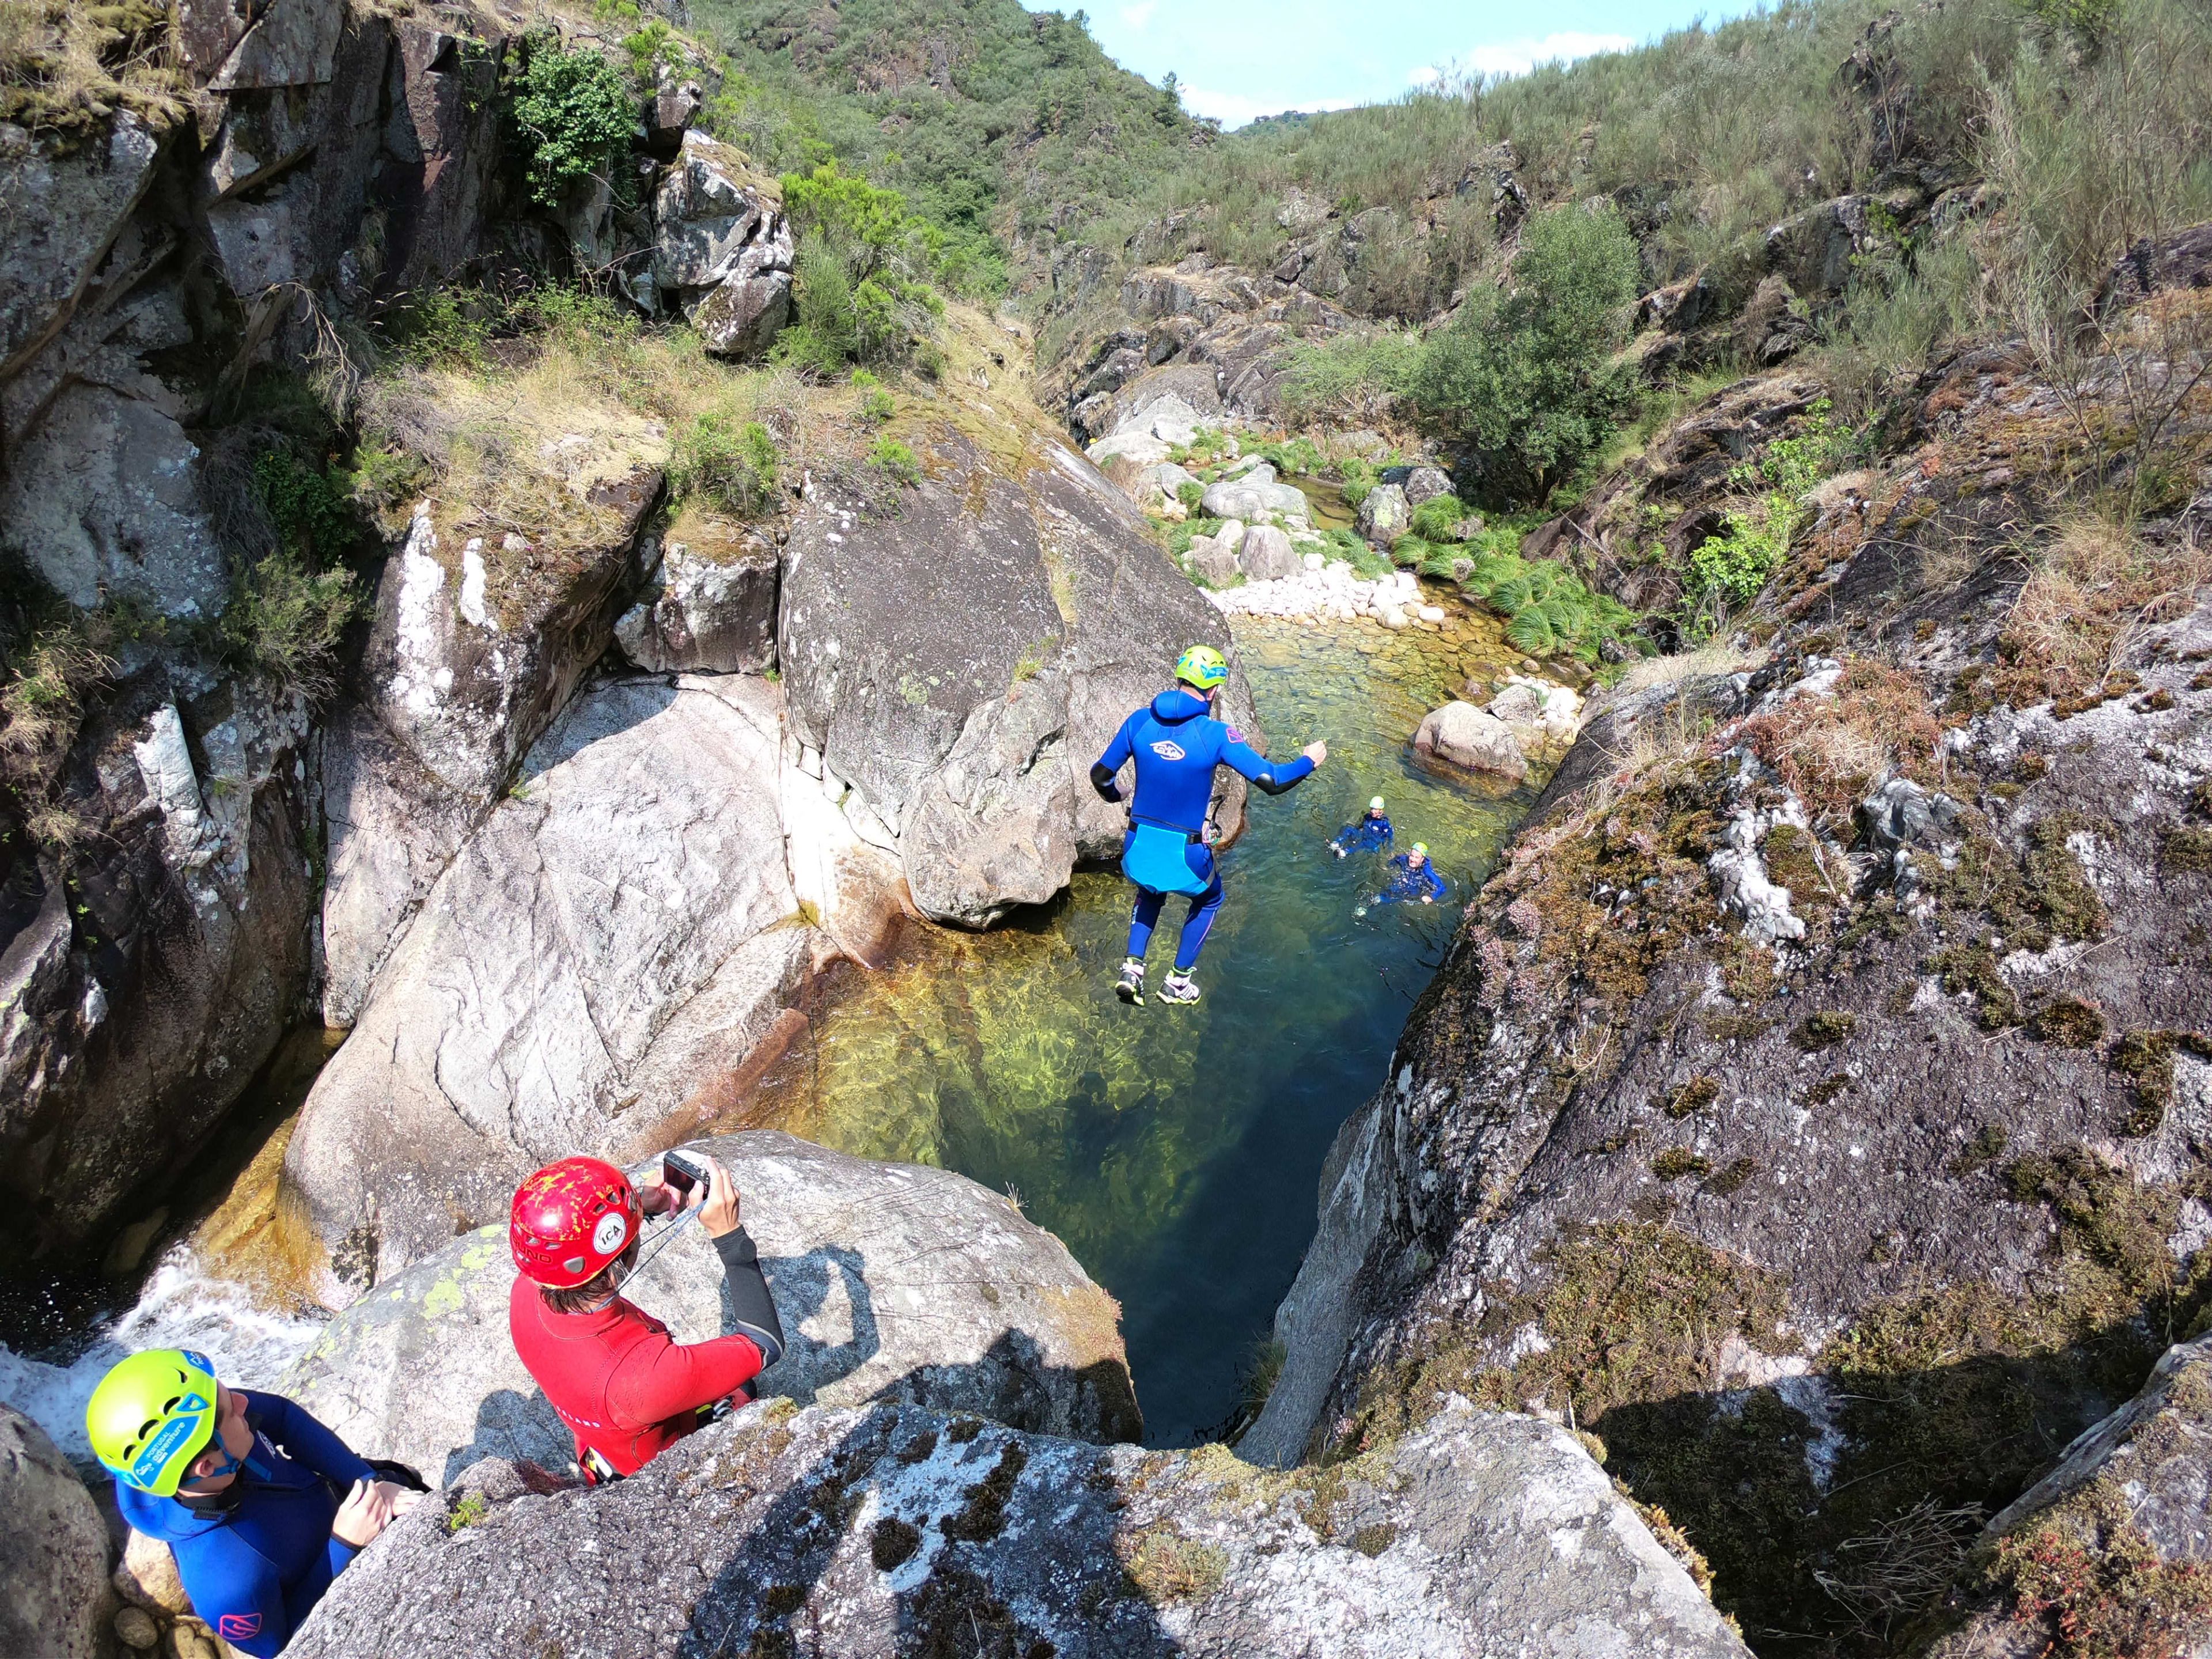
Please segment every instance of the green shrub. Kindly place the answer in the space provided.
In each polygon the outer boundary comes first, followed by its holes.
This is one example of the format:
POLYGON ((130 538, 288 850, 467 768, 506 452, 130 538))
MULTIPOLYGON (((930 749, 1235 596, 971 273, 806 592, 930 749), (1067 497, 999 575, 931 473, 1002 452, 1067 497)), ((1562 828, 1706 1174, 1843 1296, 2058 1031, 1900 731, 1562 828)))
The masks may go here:
POLYGON ((1378 470, 1368 461, 1358 457, 1346 457, 1336 462, 1336 469, 1341 483, 1341 493, 1347 504, 1356 510, 1379 482, 1378 470))
POLYGON ((1206 487, 1203 483, 1194 479, 1189 479, 1178 485, 1176 490, 1177 498, 1187 509, 1194 512, 1200 507, 1206 487))
POLYGON ((253 485, 285 551, 310 567, 333 562, 350 552, 362 529, 349 497, 350 477, 341 472, 337 482, 328 473, 308 466, 287 450, 270 450, 258 457, 253 466, 253 485))
POLYGON ((1526 560, 1498 545, 1511 539, 1506 532, 1488 530, 1479 541, 1452 550, 1449 571, 1456 574, 1462 588, 1508 619, 1505 639, 1518 649, 1539 658, 1571 654, 1587 661, 1595 659, 1604 642, 1629 636, 1638 620, 1636 614, 1607 596, 1594 593, 1564 564, 1547 560, 1526 560))
POLYGON ((1322 463, 1321 453, 1310 438, 1300 435, 1284 441, 1260 446, 1243 452, 1249 455, 1257 455, 1274 466, 1279 476, 1306 476, 1318 471, 1322 463))
POLYGON ((637 101, 620 70, 595 50, 566 48, 551 31, 527 35, 524 44, 524 66, 508 90, 507 115, 512 140, 524 160, 526 182, 532 198, 542 206, 556 207, 569 187, 587 179, 602 179, 624 202, 630 198, 630 176, 624 165, 638 118, 637 101))
POLYGON ((1472 511, 1455 495, 1446 495, 1430 498, 1413 509, 1409 520, 1411 533, 1432 543, 1456 541, 1457 526, 1472 516, 1472 511))
POLYGON ((880 389, 869 392, 862 404, 861 412, 864 418, 878 422, 889 421, 896 414, 896 404, 890 393, 880 389))
POLYGON ((709 410, 697 416, 679 430, 672 444, 667 471, 671 490, 678 498, 697 497, 728 512, 747 516, 761 512, 770 501, 778 477, 778 458, 773 437, 760 422, 739 422, 728 415, 709 410))
POLYGON ((1170 551, 1179 558, 1188 552, 1192 541, 1200 537, 1212 537, 1224 521, 1210 518, 1194 516, 1168 526, 1168 544, 1170 551))
POLYGON ((318 702, 333 694, 338 686, 338 647, 360 601, 353 571, 343 567, 316 570, 289 549, 269 555, 239 574, 218 627, 233 659, 270 675, 318 702))
POLYGON ((1748 507, 1723 514, 1723 530, 1690 552, 1689 593, 1707 612, 1704 621, 1717 623, 1721 615, 1754 599, 1783 561, 1806 514, 1805 498, 1845 461, 1860 439, 1834 422, 1829 400, 1823 398, 1812 404, 1796 434, 1771 442, 1756 463, 1731 468, 1730 480, 1738 489, 1765 489, 1748 507))
POLYGON ((1370 334, 1345 333, 1296 347, 1279 388, 1287 417, 1299 423, 1324 420, 1346 421, 1364 418, 1370 405, 1404 395, 1412 386, 1422 351, 1417 337, 1409 332, 1382 331, 1370 334))
POLYGON ((1354 532, 1341 528, 1331 528, 1322 532, 1330 544, 1327 556, 1340 559, 1350 564, 1357 574, 1364 580, 1372 580, 1391 574, 1394 568, 1389 556, 1376 550, 1354 532))
POLYGON ((1528 221, 1508 292, 1472 295, 1448 328, 1430 339, 1413 380, 1414 395, 1425 408, 1461 433, 1477 453, 1491 488, 1510 499, 1540 501, 1597 453, 1617 420, 1638 404, 1634 369, 1615 357, 1628 336, 1628 309, 1640 279, 1636 245, 1617 214, 1574 206, 1552 210, 1528 221))
POLYGON ((642 82, 649 83, 654 81, 657 69, 664 64, 680 69, 686 62, 678 45, 678 38, 665 21, 655 19, 623 40, 622 45, 629 58, 634 74, 642 82))
POLYGON ((918 485, 922 477, 917 457, 908 447, 887 437, 879 437, 866 457, 869 465, 888 479, 904 485, 918 485))

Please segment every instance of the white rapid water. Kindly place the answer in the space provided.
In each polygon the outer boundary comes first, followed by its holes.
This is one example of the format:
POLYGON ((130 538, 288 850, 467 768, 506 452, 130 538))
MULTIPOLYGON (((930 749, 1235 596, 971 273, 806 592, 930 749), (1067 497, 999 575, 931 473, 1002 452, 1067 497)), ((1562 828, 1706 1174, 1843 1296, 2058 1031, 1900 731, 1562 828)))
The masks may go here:
POLYGON ((92 1461, 82 1424, 85 1401, 106 1370, 126 1353, 153 1346, 188 1347, 207 1356, 221 1380, 249 1389, 269 1387, 320 1335, 322 1321, 273 1313, 256 1305, 244 1286, 204 1274, 189 1244, 173 1246, 149 1275, 135 1305, 95 1321, 89 1346, 71 1363, 62 1366, 23 1358, 0 1344, 0 1399, 36 1420, 68 1456, 81 1462, 92 1461))

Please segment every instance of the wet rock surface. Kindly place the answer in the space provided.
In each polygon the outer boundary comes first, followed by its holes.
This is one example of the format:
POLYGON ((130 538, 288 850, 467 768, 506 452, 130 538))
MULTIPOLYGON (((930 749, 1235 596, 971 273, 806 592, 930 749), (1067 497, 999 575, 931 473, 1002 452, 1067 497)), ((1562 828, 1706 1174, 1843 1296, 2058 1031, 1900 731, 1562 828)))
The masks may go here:
POLYGON ((113 1595, 107 1583, 108 1534, 97 1508, 76 1473, 48 1437, 36 1425, 12 1408, 0 1404, 0 1511, 9 1518, 0 1534, 0 1648, 11 1654, 45 1659, 97 1659, 108 1652, 106 1625, 113 1610, 113 1595))
POLYGON ((1188 1454, 1097 1448, 910 1407, 839 1412, 764 1404, 685 1440, 629 1480, 595 1492, 558 1488, 506 1462, 480 1463, 449 1498, 402 1521, 333 1586, 289 1650, 310 1657, 456 1640, 488 1656, 537 1652, 547 1617, 540 1586, 556 1582, 599 1611, 565 1628, 565 1652, 612 1656, 760 1650, 800 1640, 845 1655, 957 1650, 1000 1653, 1306 1655, 1323 1620, 1333 1652, 1383 1656, 1470 1650, 1514 1656, 1636 1654, 1668 1659, 1742 1655, 1743 1645, 1573 1440, 1548 1425, 1462 1409, 1327 1478, 1270 1476, 1212 1447, 1188 1454))
MULTIPOLYGON (((1115 1307, 1054 1237, 1024 1219, 1005 1198, 947 1170, 850 1158, 785 1134, 760 1130, 691 1144, 722 1160, 733 1174, 789 1346, 757 1389, 807 1405, 853 1406, 885 1400, 978 1413, 1018 1428, 1106 1443, 1139 1437, 1143 1423, 1123 1359, 1115 1307)), ((457 1239, 343 1311, 279 1384, 358 1449, 407 1462, 445 1485, 484 1458, 526 1459, 558 1470, 574 1463, 574 1442, 518 1359, 507 1335, 509 1291, 515 1276, 501 1224, 457 1239)), ((623 1292, 687 1342, 725 1334, 722 1266, 696 1220, 647 1264, 623 1292)))

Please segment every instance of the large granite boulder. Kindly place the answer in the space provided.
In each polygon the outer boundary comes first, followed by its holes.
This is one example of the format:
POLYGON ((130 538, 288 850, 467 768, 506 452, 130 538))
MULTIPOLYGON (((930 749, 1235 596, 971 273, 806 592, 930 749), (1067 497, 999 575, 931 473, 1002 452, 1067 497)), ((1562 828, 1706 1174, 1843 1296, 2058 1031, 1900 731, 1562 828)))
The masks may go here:
MULTIPOLYGON (((947 1170, 850 1158, 785 1134, 762 1130, 693 1144, 722 1159, 735 1178, 791 1347, 758 1383, 758 1394, 836 1407, 890 1400, 983 1414, 1019 1428, 1103 1442, 1137 1439, 1143 1427, 1126 1368, 1115 1306, 1054 1237, 1024 1219, 1006 1198, 947 1170)), ((501 1224, 463 1236, 343 1312, 279 1385, 357 1447, 408 1461, 443 1483, 484 1457, 526 1458, 557 1470, 573 1462, 573 1441, 522 1366, 507 1336, 507 1304, 514 1273, 501 1224)), ((710 1240, 691 1222, 626 1287, 625 1293, 689 1342, 724 1333, 721 1267, 710 1240)))
POLYGON ((1237 519, 1250 523, 1271 514, 1305 516, 1310 509, 1305 495, 1295 486, 1276 482, 1272 468, 1262 468, 1237 479, 1225 479, 1207 487, 1201 498, 1201 509, 1209 516, 1222 519, 1237 519))
POLYGON ((707 544, 669 543, 636 602, 615 624, 616 640, 630 660, 650 672, 760 672, 774 666, 779 555, 773 543, 753 534, 707 544))
POLYGON ((568 1659, 805 1650, 829 1655, 1252 1656, 1631 1655, 1644 1659, 1743 1659, 1748 1650, 1566 1431, 1526 1419, 1456 1411, 1393 1446, 1316 1477, 1267 1475, 1216 1446, 1181 1453, 1097 1447, 911 1407, 804 1410, 757 1405, 678 1444, 632 1479, 600 1491, 558 1487, 508 1462, 480 1463, 457 1492, 406 1517, 337 1582, 287 1650, 297 1659, 450 1646, 496 1659, 540 1652, 549 1583, 596 1613, 561 1622, 568 1659))
MULTIPOLYGON (((1044 902, 1065 884, 1077 860, 1118 854, 1122 815, 1091 793, 1086 773, 1126 714, 1166 687, 1175 659, 1192 642, 1231 647, 1224 622, 1151 538, 1128 501, 1091 466, 1054 441, 1032 439, 1012 459, 997 459, 949 424, 928 434, 925 479, 891 499, 817 474, 786 548, 778 649, 794 733, 852 793, 899 854, 916 907, 938 920, 980 927, 1018 904, 1044 902)), ((1249 721, 1249 694, 1237 670, 1226 700, 1232 715, 1249 721)), ((1242 785, 1223 799, 1228 824, 1241 824, 1242 785)))
POLYGON ((0 1404, 0 1511, 8 1520, 0 1531, 0 1651, 25 1659, 100 1659, 107 1651, 104 1626, 114 1602, 107 1573, 108 1535, 97 1507, 74 1468, 39 1425, 10 1407, 0 1404))
POLYGON ((1456 700, 1424 717, 1412 742, 1416 758, 1435 766, 1497 775, 1516 782, 1527 775, 1528 762, 1512 726, 1494 714, 1456 700))
POLYGON ((286 1153, 287 1193, 331 1256, 321 1292, 333 1305, 441 1248, 455 1233, 504 1214, 515 1181, 540 1162, 579 1150, 622 1156, 653 1141, 702 1081, 741 1066, 811 968, 812 944, 787 873, 776 792, 781 737, 775 688, 750 675, 607 683, 578 696, 528 757, 519 781, 440 876, 416 921, 379 975, 353 1034, 317 1080, 286 1153))
POLYGON ((378 585, 355 698, 333 718, 325 748, 331 875, 325 898, 325 1021, 343 1027, 355 1022, 374 976, 465 835, 500 799, 523 756, 568 700, 586 669, 605 652, 636 575, 637 532, 659 495, 660 475, 648 469, 597 494, 611 509, 608 537, 580 556, 538 549, 520 536, 458 538, 441 529, 430 503, 417 507, 405 543, 386 564, 378 585))
POLYGON ((700 332, 708 349, 719 356, 745 359, 764 352, 789 317, 795 246, 775 184, 751 173, 742 154, 696 131, 685 131, 678 158, 664 173, 654 199, 653 280, 668 305, 681 311, 700 332))

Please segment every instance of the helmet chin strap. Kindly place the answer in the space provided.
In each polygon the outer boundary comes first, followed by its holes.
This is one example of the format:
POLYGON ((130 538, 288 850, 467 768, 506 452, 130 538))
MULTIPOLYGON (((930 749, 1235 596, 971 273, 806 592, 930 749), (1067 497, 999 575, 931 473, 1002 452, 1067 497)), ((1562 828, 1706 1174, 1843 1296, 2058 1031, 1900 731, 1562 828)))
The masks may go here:
POLYGON ((700 1210, 695 1208, 686 1210, 674 1221, 661 1228, 650 1247, 643 1251, 627 1269, 616 1263, 612 1286, 608 1296, 601 1301, 582 1310, 587 1314, 603 1311, 620 1297, 622 1285, 641 1270, 671 1242, 672 1238, 700 1210))

